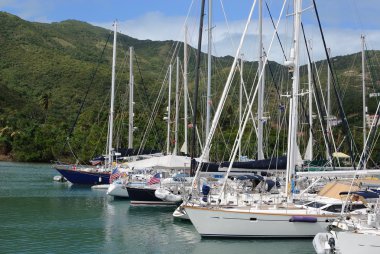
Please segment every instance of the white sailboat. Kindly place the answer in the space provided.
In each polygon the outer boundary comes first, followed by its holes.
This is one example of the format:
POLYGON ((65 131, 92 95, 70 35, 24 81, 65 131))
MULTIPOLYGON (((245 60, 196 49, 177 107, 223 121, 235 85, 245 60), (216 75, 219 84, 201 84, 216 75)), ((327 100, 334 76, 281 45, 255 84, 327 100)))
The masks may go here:
MULTIPOLYGON (((293 47, 291 51, 291 58, 286 64, 293 73, 292 97, 290 101, 288 149, 286 184, 286 196, 280 202, 272 203, 257 202, 256 204, 238 205, 229 205, 228 200, 222 199, 225 194, 225 186, 221 187, 223 192, 220 195, 219 204, 209 205, 198 205, 195 203, 187 203, 184 207, 190 219, 199 233, 203 236, 236 237, 311 237, 324 230, 331 220, 335 219, 337 214, 326 213, 303 206, 297 205, 292 202, 292 196, 290 192, 290 185, 294 170, 297 163, 298 147, 296 143, 297 125, 298 96, 299 78, 299 62, 300 32, 302 5, 302 0, 295 0, 294 13, 295 19, 294 30, 293 47)), ((234 153, 231 158, 235 158, 239 147, 235 146, 234 153)), ((213 123, 213 127, 220 111, 217 111, 213 123)), ((235 64, 239 54, 240 46, 233 63, 235 64)), ((241 141, 241 137, 234 143, 238 145, 241 141)), ((243 132, 248 118, 246 118, 243 125, 243 132)), ((232 167, 233 160, 227 172, 227 175, 232 167)), ((261 70, 259 82, 263 75, 263 70, 261 70)), ((252 108, 252 101, 248 105, 252 108)), ((251 15, 254 8, 253 4, 251 11, 251 15)), ((210 135, 207 140, 211 142, 210 135)))
MULTIPOLYGON (((313 240, 313 244, 315 251, 319 254, 329 253, 344 254, 364 253, 369 254, 379 253, 380 247, 380 208, 379 189, 370 189, 372 190, 360 191, 356 191, 350 190, 346 199, 346 207, 349 200, 360 197, 368 199, 374 199, 376 200, 362 216, 357 216, 353 217, 343 213, 345 211, 342 210, 341 216, 328 226, 328 232, 322 232, 317 234, 313 240)), ((370 141, 370 136, 375 132, 377 128, 375 123, 372 123, 368 139, 366 136, 365 113, 366 115, 365 98, 365 79, 364 56, 364 36, 362 36, 362 54, 363 110, 363 123, 364 131, 363 135, 364 141, 364 145, 362 154, 360 158, 359 168, 354 173, 352 183, 354 179, 363 172, 367 172, 366 165, 369 155, 367 154, 370 141)), ((380 113, 380 102, 377 107, 376 114, 380 113)))
POLYGON ((318 233, 313 240, 313 244, 315 251, 319 254, 327 254, 331 253, 348 254, 360 253, 371 254, 379 253, 380 247, 380 224, 379 195, 375 192, 368 191, 366 192, 352 192, 351 195, 359 195, 368 198, 376 198, 377 202, 374 206, 372 210, 361 216, 351 216, 345 215, 338 218, 328 226, 328 232, 318 233))

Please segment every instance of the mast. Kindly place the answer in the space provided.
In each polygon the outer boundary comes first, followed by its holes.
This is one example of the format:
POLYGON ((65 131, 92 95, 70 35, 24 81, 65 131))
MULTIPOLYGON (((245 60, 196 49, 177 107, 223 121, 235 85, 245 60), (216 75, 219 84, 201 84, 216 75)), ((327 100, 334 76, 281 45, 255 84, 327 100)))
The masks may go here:
POLYGON ((133 124, 134 111, 133 106, 134 102, 134 84, 133 65, 133 47, 130 47, 130 75, 129 94, 129 127, 128 144, 128 148, 131 149, 133 148, 133 138, 134 122, 133 124))
MULTIPOLYGON (((363 101, 363 151, 365 151, 366 147, 366 115, 367 111, 366 102, 366 96, 365 77, 365 36, 363 35, 361 36, 362 42, 362 87, 363 95, 362 93, 363 101)), ((366 169, 366 160, 364 160, 363 163, 363 169, 366 169)))
POLYGON ((167 149, 166 153, 169 154, 170 154, 170 132, 171 114, 171 91, 172 73, 172 66, 170 63, 169 68, 169 76, 168 93, 168 98, 167 115, 167 149))
MULTIPOLYGON (((195 158, 196 154, 196 144, 197 114, 198 93, 199 83, 199 78, 201 55, 202 36, 203 28, 204 11, 205 7, 205 0, 202 0, 201 9, 199 28, 198 46, 197 51, 196 65, 195 72, 196 76, 195 77, 194 91, 193 116, 192 141, 191 139, 192 143, 191 150, 192 148, 191 159, 195 158)), ((196 166, 192 164, 191 171, 191 175, 193 176, 195 171, 194 166, 196 166)), ((206 150, 209 147, 205 147, 206 150)))
POLYGON ((176 88, 175 107, 175 145, 173 154, 176 155, 177 155, 178 145, 178 134, 179 116, 179 58, 177 55, 176 68, 176 88))
POLYGON ((258 133, 257 137, 258 142, 257 147, 258 154, 257 159, 260 160, 264 159, 263 148, 263 108, 264 88, 264 84, 265 80, 264 79, 265 75, 263 63, 263 48, 262 35, 263 37, 262 30, 262 6, 262 0, 259 0, 259 63, 258 61, 259 68, 258 73, 262 73, 262 76, 260 80, 259 78, 260 83, 258 85, 258 110, 257 114, 258 126, 258 133))
MULTIPOLYGON (((212 57, 212 0, 208 0, 208 58, 207 87, 206 111, 206 113, 205 142, 205 144, 210 131, 211 113, 211 77, 212 79, 211 71, 211 67, 212 61, 211 63, 212 57)), ((208 160, 209 154, 208 152, 206 160, 208 160)))
MULTIPOLYGON (((327 69, 327 105, 327 120, 328 132, 330 132, 331 127, 330 122, 331 124, 331 93, 330 95, 331 87, 331 74, 330 67, 328 64, 327 69)), ((331 50, 332 49, 328 48, 328 55, 330 58, 331 54, 331 50)))
MULTIPOLYGON (((244 62, 243 57, 244 57, 242 53, 241 57, 240 72, 240 79, 239 96, 239 133, 241 133, 242 123, 242 110, 243 90, 244 81, 243 76, 243 66, 244 62)), ((241 142, 239 142, 239 150, 238 152, 239 156, 239 162, 241 159, 241 142)))
POLYGON ((110 105, 109 126, 108 148, 109 158, 109 168, 113 167, 112 166, 113 158, 113 143, 112 145, 113 137, 113 126, 114 106, 114 100, 115 94, 114 96, 115 84, 115 79, 116 53, 117 33, 117 21, 115 21, 114 24, 114 29, 113 50, 112 67, 111 88, 110 105))
POLYGON ((185 27, 185 33, 184 52, 184 147, 184 152, 187 156, 188 152, 188 114, 187 116, 188 110, 188 84, 187 77, 188 73, 187 68, 188 62, 188 58, 187 53, 188 55, 187 48, 187 31, 188 29, 186 25, 185 27))
POLYGON ((299 79, 299 61, 300 39, 301 14, 302 10, 302 0, 294 0, 294 40, 293 38, 294 44, 291 50, 290 58, 287 64, 293 71, 292 95, 290 100, 289 121, 289 133, 288 137, 287 158, 286 182, 287 194, 288 201, 292 200, 290 193, 290 182, 295 170, 296 153, 298 148, 296 142, 297 142, 298 116, 298 101, 299 79))
MULTIPOLYGON (((311 161, 313 158, 313 135, 312 130, 313 124, 313 120, 312 116, 313 112, 313 90, 311 64, 310 60, 307 62, 308 76, 308 86, 309 94, 308 92, 309 106, 309 139, 305 156, 305 160, 306 158, 311 161)), ((309 40, 307 47, 308 47, 311 53, 312 50, 311 41, 309 40)))

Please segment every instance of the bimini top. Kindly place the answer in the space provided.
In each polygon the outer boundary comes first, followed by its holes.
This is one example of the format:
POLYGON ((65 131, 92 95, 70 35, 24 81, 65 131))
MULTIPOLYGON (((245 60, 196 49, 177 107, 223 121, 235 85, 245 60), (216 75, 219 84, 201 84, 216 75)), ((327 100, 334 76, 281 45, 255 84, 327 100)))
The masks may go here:
MULTIPOLYGON (((350 192, 351 195, 357 195, 362 197, 366 199, 373 198, 379 198, 379 194, 375 192, 371 191, 353 191, 355 192, 350 192)), ((350 193, 345 191, 343 192, 338 193, 341 195, 347 195, 350 193)))

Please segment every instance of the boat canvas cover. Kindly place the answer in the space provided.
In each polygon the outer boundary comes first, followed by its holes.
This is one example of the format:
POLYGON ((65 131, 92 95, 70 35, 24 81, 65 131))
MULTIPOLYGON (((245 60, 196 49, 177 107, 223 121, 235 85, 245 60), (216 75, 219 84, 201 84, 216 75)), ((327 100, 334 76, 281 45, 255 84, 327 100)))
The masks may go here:
MULTIPOLYGON (((281 157, 277 157, 270 159, 258 160, 254 161, 238 162, 234 162, 232 167, 234 168, 251 169, 260 169, 264 170, 271 169, 286 169, 287 156, 281 156, 281 157)), ((221 162, 221 167, 229 168, 228 167, 230 163, 231 162, 223 162, 222 164, 221 162)))
POLYGON ((353 186, 351 187, 350 184, 347 184, 335 182, 329 182, 331 183, 327 183, 318 194, 318 195, 327 197, 331 198, 340 199, 340 193, 342 192, 346 192, 350 191, 350 187, 351 189, 351 191, 358 191, 359 189, 359 187, 357 186, 353 186))
POLYGON ((144 169, 148 168, 163 169, 190 169, 190 157, 181 156, 173 155, 165 155, 167 156, 155 157, 154 157, 147 159, 127 163, 127 166, 132 169, 144 169))
POLYGON ((340 195, 348 195, 350 193, 352 195, 357 195, 361 196, 366 199, 373 198, 377 199, 378 197, 379 199, 379 194, 377 192, 369 191, 360 191, 348 192, 344 191, 346 192, 341 192, 340 195))

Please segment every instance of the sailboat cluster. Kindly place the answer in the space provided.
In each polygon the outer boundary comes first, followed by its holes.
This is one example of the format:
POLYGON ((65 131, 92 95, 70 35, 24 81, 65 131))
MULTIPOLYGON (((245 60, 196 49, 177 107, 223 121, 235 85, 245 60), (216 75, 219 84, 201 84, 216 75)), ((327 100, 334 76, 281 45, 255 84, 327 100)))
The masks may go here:
MULTIPOLYGON (((357 166, 357 158, 348 144, 350 156, 338 151, 332 140, 332 121, 329 96, 327 111, 320 101, 315 78, 315 65, 312 61, 310 52, 311 48, 307 42, 301 19, 302 10, 302 0, 294 0, 292 45, 285 63, 292 89, 288 95, 278 95, 289 100, 279 108, 287 113, 288 119, 286 155, 265 157, 263 142, 265 121, 264 110, 265 71, 274 41, 278 38, 279 23, 286 5, 284 0, 277 24, 273 22, 274 30, 270 44, 265 52, 262 37, 262 0, 259 0, 259 56, 256 87, 248 95, 245 89, 243 75, 242 46, 256 5, 254 1, 231 68, 211 121, 211 41, 212 23, 211 14, 212 4, 209 0, 209 32, 207 98, 205 138, 201 155, 197 158, 195 146, 189 154, 187 135, 188 124, 187 39, 184 44, 183 88, 184 100, 184 144, 179 152, 179 101, 180 59, 176 56, 175 120, 171 118, 172 63, 168 68, 167 77, 168 84, 167 129, 166 152, 145 154, 132 152, 127 156, 119 154, 113 148, 113 129, 115 68, 117 24, 115 22, 111 96, 109 120, 107 152, 102 163, 93 167, 57 164, 56 168, 67 180, 74 184, 106 185, 108 196, 129 198, 132 205, 172 205, 177 207, 173 213, 174 218, 190 220, 200 235, 204 237, 314 238, 313 244, 317 253, 377 253, 380 246, 380 208, 379 204, 380 182, 367 176, 380 175, 378 170, 366 168, 378 121, 373 121, 368 138, 364 130, 364 147, 357 166), (229 160, 222 162, 212 162, 210 154, 223 109, 237 70, 241 73, 239 96, 239 126, 229 160), (316 139, 313 130, 313 103, 316 107, 326 148, 326 159, 318 165, 313 162, 313 147, 316 139), (242 159, 242 144, 248 124, 253 123, 257 137, 256 160, 242 159), (303 160, 299 148, 299 139, 301 98, 308 94, 308 111, 304 110, 309 129, 307 146, 303 160), (301 91, 300 58, 301 45, 304 40, 306 47, 308 68, 308 91, 301 91), (174 151, 171 147, 171 124, 175 124, 174 151), (344 157, 348 157, 352 166, 343 167, 339 162, 344 157), (257 95, 257 116, 251 112, 257 95), (245 94, 247 103, 244 109, 241 103, 245 94)), ((333 83, 346 140, 352 143, 352 138, 341 100, 337 91, 331 63, 328 53, 328 87, 333 83)), ((128 148, 133 151, 133 48, 130 52, 129 142, 128 148)), ((196 143, 198 129, 196 124, 197 100, 194 100, 192 129, 193 133, 192 145, 196 143)), ((204 0, 203 0, 196 70, 199 69, 203 24, 204 0)), ((363 100, 365 104, 365 77, 363 68, 363 100)), ((196 88, 199 82, 199 72, 194 83, 196 88)), ((315 1, 313 5, 320 23, 315 1)), ((380 112, 378 104, 376 115, 380 112)))

